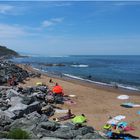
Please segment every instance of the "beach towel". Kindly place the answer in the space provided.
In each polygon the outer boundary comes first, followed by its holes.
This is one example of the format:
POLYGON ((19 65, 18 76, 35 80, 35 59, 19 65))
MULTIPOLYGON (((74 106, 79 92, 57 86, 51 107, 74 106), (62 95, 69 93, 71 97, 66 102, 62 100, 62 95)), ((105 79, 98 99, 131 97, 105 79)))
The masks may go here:
POLYGON ((69 100, 68 101, 64 101, 65 104, 70 105, 75 105, 77 103, 75 101, 69 100))
POLYGON ((118 115, 118 116, 112 118, 111 120, 107 121, 107 124, 114 125, 118 124, 119 121, 126 118, 126 117, 122 115, 118 115))
POLYGON ((134 104, 133 107, 140 107, 140 104, 134 104))
POLYGON ((66 115, 61 117, 55 118, 59 121, 63 121, 71 119, 75 117, 75 115, 73 114, 69 115, 66 115))
POLYGON ((110 138, 112 137, 112 132, 110 131, 109 130, 106 134, 107 137, 110 138))
POLYGON ((65 96, 65 98, 63 95, 63 100, 66 101, 72 100, 71 99, 65 96))
POLYGON ((114 117, 114 119, 119 121, 126 118, 126 117, 122 115, 117 115, 119 116, 114 117))
POLYGON ((70 97, 76 97, 76 95, 67 95, 70 97))
POLYGON ((135 130, 135 128, 131 126, 127 126, 122 130, 127 131, 131 131, 135 130))
POLYGON ((112 119, 106 122, 108 123, 106 124, 115 125, 120 121, 113 119, 112 119))
POLYGON ((67 113, 68 112, 67 108, 66 110, 58 109, 54 109, 55 111, 55 113, 67 113))
POLYGON ((123 100, 129 99, 129 96, 127 95, 121 95, 116 98, 123 100))
POLYGON ((140 110, 136 113, 139 115, 140 115, 140 110))
POLYGON ((127 108, 140 107, 140 104, 136 104, 129 102, 128 103, 124 103, 120 105, 127 108))

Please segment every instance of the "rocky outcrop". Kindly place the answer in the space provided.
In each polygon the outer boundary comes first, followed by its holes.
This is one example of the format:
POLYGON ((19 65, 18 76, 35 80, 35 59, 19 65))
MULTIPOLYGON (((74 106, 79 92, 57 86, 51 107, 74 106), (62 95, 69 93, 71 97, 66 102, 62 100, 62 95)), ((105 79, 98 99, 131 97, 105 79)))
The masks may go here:
MULTIPOLYGON (((72 123, 68 123, 62 124, 55 122, 49 120, 49 117, 53 115, 55 111, 55 107, 51 101, 51 103, 46 100, 46 98, 50 93, 50 92, 47 86, 41 86, 26 88, 24 88, 18 92, 19 90, 18 88, 12 89, 7 88, 3 86, 3 90, 1 87, 0 90, 0 94, 5 94, 5 97, 1 96, 0 99, 0 103, 4 102, 2 103, 4 104, 0 104, 0 130, 1 128, 0 134, 0 138, 5 138, 4 134, 15 128, 19 128, 28 132, 33 139, 38 138, 45 138, 66 139, 90 139, 97 138, 99 139, 104 138, 97 133, 95 133, 95 131, 92 127, 86 126, 85 126, 78 128, 73 124, 72 123), (37 95, 40 93, 41 97, 37 95), (2 108, 6 108, 4 109, 2 111, 2 108)), ((55 102, 55 97, 53 102, 57 105, 58 101, 55 102)))
POLYGON ((12 50, 7 48, 8 47, 2 46, 0 46, 0 57, 5 58, 7 58, 16 57, 20 55, 16 52, 12 50))
POLYGON ((14 77, 12 76, 16 77, 16 82, 21 82, 28 77, 29 77, 29 75, 27 71, 25 70, 24 70, 13 63, 11 62, 9 62, 5 60, 3 61, 1 61, 0 64, 0 84, 7 83, 7 81, 8 79, 14 77))
POLYGON ((15 77, 15 81, 14 81, 16 85, 18 82, 21 82, 27 78, 28 77, 40 77, 41 75, 42 74, 35 72, 37 73, 32 72, 28 72, 15 64, 12 62, 5 60, 1 60, 0 63, 0 85, 3 84, 7 83, 9 79, 10 79, 14 76, 15 77))

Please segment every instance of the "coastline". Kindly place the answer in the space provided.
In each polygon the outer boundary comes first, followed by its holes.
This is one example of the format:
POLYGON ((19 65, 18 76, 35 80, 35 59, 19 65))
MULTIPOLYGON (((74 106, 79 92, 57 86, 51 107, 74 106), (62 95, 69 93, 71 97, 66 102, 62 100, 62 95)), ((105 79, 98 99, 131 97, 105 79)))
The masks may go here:
POLYGON ((136 58, 134 56, 132 57, 128 57, 122 56, 118 57, 108 56, 107 57, 103 56, 93 56, 91 55, 88 59, 84 54, 81 58, 81 56, 71 56, 64 61, 63 58, 64 57, 56 59, 55 57, 51 58, 47 56, 45 58, 44 56, 40 57, 30 57, 29 59, 17 60, 19 59, 12 60, 15 62, 29 65, 37 69, 41 70, 45 72, 49 75, 51 76, 62 77, 66 77, 66 79, 74 79, 78 80, 85 81, 88 83, 92 83, 96 85, 106 86, 110 88, 111 87, 118 87, 119 91, 121 88, 123 91, 132 90, 132 92, 140 92, 139 81, 140 81, 139 76, 139 69, 136 58), (130 66, 127 61, 133 62, 134 60, 134 67, 133 65, 130 69, 130 66), (93 62, 92 64, 92 60, 93 58, 93 62))
MULTIPOLYGON (((97 130, 101 130, 108 120, 110 116, 114 117, 118 115, 125 115, 126 117, 125 121, 136 128, 136 130, 135 131, 131 131, 128 133, 138 136, 140 136, 140 126, 137 125, 140 123, 139 117, 140 117, 137 113, 140 109, 140 108, 125 108, 121 106, 120 105, 125 102, 132 102, 138 104, 140 103, 140 94, 135 92, 125 90, 117 89, 110 87, 98 85, 91 83, 86 83, 82 81, 67 78, 63 77, 57 77, 54 75, 47 75, 47 73, 41 72, 42 74, 41 78, 32 78, 25 81, 25 84, 21 84, 19 85, 25 87, 30 86, 34 86, 37 82, 41 82, 46 84, 51 90, 54 85, 55 84, 49 83, 49 79, 52 78, 55 83, 57 82, 58 83, 63 87, 65 96, 66 95, 76 95, 76 97, 71 99, 76 102, 76 105, 69 106, 64 104, 65 105, 59 106, 65 109, 71 109, 73 113, 77 115, 83 113, 85 114, 88 120, 86 125, 89 125, 93 127, 97 130), (117 96, 121 95, 125 95, 129 95, 130 98, 127 100, 121 100, 117 99, 117 96)), ((40 72, 36 70, 29 66, 19 65, 23 68, 30 71, 33 71, 40 72)), ((62 114, 57 114, 53 116, 53 118, 55 117, 62 116, 62 114)))
POLYGON ((65 75, 61 76, 63 75, 58 75, 46 72, 47 71, 42 71, 33 67, 30 67, 34 70, 38 72, 51 78, 55 78, 61 80, 70 82, 81 85, 88 87, 90 87, 104 90, 120 94, 124 93, 127 94, 131 95, 135 95, 139 96, 140 95, 140 91, 138 90, 133 90, 121 87, 115 88, 114 86, 110 84, 111 85, 107 84, 98 82, 84 79, 80 78, 79 79, 77 78, 73 78, 65 75))

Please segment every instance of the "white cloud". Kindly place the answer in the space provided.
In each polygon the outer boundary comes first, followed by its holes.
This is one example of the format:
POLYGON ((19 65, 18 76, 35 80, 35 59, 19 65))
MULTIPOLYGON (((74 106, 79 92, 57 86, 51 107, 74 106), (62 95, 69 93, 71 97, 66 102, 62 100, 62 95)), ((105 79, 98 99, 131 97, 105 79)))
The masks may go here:
POLYGON ((28 27, 21 26, 17 25, 4 24, 0 23, 0 39, 4 38, 8 38, 10 39, 24 37, 30 36, 34 36, 38 34, 37 29, 36 30, 32 28, 28 27))
POLYGON ((44 22, 43 20, 42 26, 44 27, 48 27, 54 25, 54 23, 52 21, 46 20, 44 22))
POLYGON ((3 37, 12 38, 19 36, 25 35, 26 34, 24 30, 22 28, 12 25, 4 24, 0 24, 0 37, 3 38, 3 37))
POLYGON ((0 13, 2 14, 6 14, 12 11, 15 7, 10 5, 2 4, 0 4, 0 13))
POLYGON ((31 7, 27 5, 22 2, 23 3, 16 4, 18 5, 14 4, 1 4, 0 2, 0 14, 7 15, 13 15, 14 16, 26 14, 27 12, 30 8, 31 7))
POLYGON ((63 18, 51 18, 53 19, 43 21, 42 25, 43 27, 47 27, 55 25, 62 22, 63 20, 63 18))

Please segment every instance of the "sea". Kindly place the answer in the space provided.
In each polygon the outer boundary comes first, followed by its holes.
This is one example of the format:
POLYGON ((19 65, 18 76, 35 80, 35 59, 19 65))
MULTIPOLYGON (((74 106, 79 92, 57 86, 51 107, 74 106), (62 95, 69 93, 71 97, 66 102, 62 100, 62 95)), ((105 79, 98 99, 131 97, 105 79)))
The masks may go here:
POLYGON ((65 76, 74 79, 76 79, 84 81, 103 85, 112 86, 117 85, 118 87, 130 90, 140 91, 140 56, 126 56, 118 55, 110 56, 112 55, 107 56, 107 55, 103 56, 97 55, 99 56, 91 55, 79 55, 59 56, 43 56, 39 55, 33 56, 34 55, 26 57, 20 58, 15 58, 11 60, 15 62, 30 65, 35 69, 36 69, 40 70, 49 74, 53 74, 59 76, 65 76))

